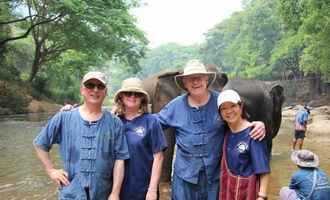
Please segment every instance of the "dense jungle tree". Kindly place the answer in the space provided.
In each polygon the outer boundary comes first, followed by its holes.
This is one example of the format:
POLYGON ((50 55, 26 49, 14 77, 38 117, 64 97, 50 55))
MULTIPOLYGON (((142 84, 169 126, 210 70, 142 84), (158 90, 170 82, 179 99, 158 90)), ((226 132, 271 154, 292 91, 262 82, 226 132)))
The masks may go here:
POLYGON ((227 19, 217 25, 206 34, 206 43, 201 50, 204 60, 209 63, 214 63, 222 68, 231 75, 244 77, 264 79, 271 79, 278 74, 271 64, 270 60, 274 46, 281 36, 282 32, 276 13, 276 2, 267 0, 254 0, 252 1, 245 1, 245 6, 243 11, 237 12, 227 19))
POLYGON ((188 46, 184 46, 177 44, 173 43, 169 43, 160 46, 151 50, 147 52, 145 58, 140 61, 141 69, 137 76, 144 78, 152 74, 157 73, 161 71, 167 70, 168 71, 177 69, 181 69, 182 67, 188 60, 196 58, 200 58, 199 50, 199 46, 195 45, 188 46))
POLYGON ((326 0, 279 0, 279 4, 278 9, 287 30, 290 33, 283 37, 284 42, 281 43, 280 48, 283 53, 283 50, 289 51, 293 49, 300 48, 302 53, 299 56, 299 65, 305 73, 321 74, 326 78, 330 79, 330 5, 330 1, 326 0))
MULTIPOLYGON (((143 33, 136 27, 135 20, 129 12, 130 8, 138 5, 136 0, 129 1, 115 0, 97 0, 93 1, 81 0, 48 1, 40 0, 19 0, 15 1, 11 1, 9 8, 11 13, 17 13, 10 18, 0 22, 1 27, 20 22, 20 26, 27 34, 31 33, 34 43, 34 58, 29 77, 29 81, 33 80, 38 72, 43 67, 47 67, 49 62, 58 59, 61 54, 69 50, 73 50, 81 52, 96 60, 101 60, 117 58, 131 66, 137 66, 138 60, 143 54, 146 41, 143 33)), ((12 38, 2 39, 3 44, 7 43, 12 40, 13 36, 9 36, 12 38)))

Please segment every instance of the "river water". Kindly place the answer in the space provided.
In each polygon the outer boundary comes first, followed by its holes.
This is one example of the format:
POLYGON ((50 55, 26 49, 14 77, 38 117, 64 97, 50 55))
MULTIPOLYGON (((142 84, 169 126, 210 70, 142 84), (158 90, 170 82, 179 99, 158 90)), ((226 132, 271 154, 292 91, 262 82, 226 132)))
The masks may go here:
MULTIPOLYGON (((40 130, 49 116, 48 114, 32 114, 28 115, 19 115, 0 118, 0 199, 13 200, 57 200, 56 187, 46 175, 43 170, 40 162, 36 158, 32 144, 32 140, 40 130)), ((290 152, 290 146, 292 127, 292 122, 288 119, 283 119, 282 125, 278 135, 274 140, 273 153, 271 164, 272 172, 269 187, 269 200, 278 199, 278 192, 281 186, 288 184, 292 172, 296 170, 296 166, 289 160, 290 152)), ((312 150, 320 155, 320 159, 321 167, 330 175, 330 155, 328 151, 330 148, 329 139, 316 141, 306 138, 305 147, 312 150)), ((161 183, 161 199, 165 200, 169 199, 169 183, 161 183)), ((60 167, 60 164, 56 148, 54 148, 50 155, 55 159, 55 163, 60 167)))

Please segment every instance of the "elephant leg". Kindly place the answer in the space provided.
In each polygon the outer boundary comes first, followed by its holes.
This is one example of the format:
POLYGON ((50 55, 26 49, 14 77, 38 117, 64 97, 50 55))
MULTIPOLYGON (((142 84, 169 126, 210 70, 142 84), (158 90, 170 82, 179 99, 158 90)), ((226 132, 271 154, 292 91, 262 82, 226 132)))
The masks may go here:
POLYGON ((267 146, 268 155, 271 160, 272 152, 272 139, 270 138, 266 140, 268 141, 266 142, 267 146))
POLYGON ((167 141, 168 147, 166 151, 163 153, 165 154, 164 157, 163 167, 161 179, 162 182, 169 182, 171 181, 172 167, 173 156, 174 152, 175 142, 175 134, 174 129, 170 128, 164 131, 165 137, 167 141))

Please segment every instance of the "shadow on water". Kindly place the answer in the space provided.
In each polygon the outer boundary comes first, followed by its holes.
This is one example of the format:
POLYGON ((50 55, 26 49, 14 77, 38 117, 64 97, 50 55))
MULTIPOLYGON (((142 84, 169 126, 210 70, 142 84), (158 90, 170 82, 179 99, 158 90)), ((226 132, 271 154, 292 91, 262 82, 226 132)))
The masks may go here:
MULTIPOLYGON (((0 117, 0 156, 1 160, 0 165, 0 195, 1 199, 21 200, 21 199, 30 200, 43 200, 41 199, 53 200, 57 199, 56 187, 46 175, 35 155, 32 144, 33 139, 49 117, 49 114, 32 114, 28 115, 19 115, 0 117)), ((289 119, 284 119, 278 136, 274 140, 273 151, 273 155, 271 163, 272 171, 269 189, 269 199, 278 199, 278 194, 280 187, 288 184, 292 172, 296 170, 296 166, 289 160, 290 152, 290 142, 292 138, 292 123, 289 119)), ((328 140, 319 140, 316 142, 308 137, 306 137, 305 147, 315 152, 320 155, 320 159, 321 167, 330 175, 330 155, 327 151, 330 147, 328 140)), ((161 199, 165 200, 169 199, 169 183, 161 183, 161 199)), ((59 166, 59 160, 56 147, 51 154, 59 166)))

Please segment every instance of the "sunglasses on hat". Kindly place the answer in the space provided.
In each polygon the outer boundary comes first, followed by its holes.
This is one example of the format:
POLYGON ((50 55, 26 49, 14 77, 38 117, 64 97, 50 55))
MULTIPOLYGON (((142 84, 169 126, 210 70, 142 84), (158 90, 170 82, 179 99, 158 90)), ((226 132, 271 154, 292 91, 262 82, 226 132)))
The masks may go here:
POLYGON ((87 83, 84 83, 84 87, 88 89, 95 89, 96 86, 98 90, 103 90, 107 87, 103 84, 101 83, 94 84, 96 83, 89 82, 85 82, 87 83))

